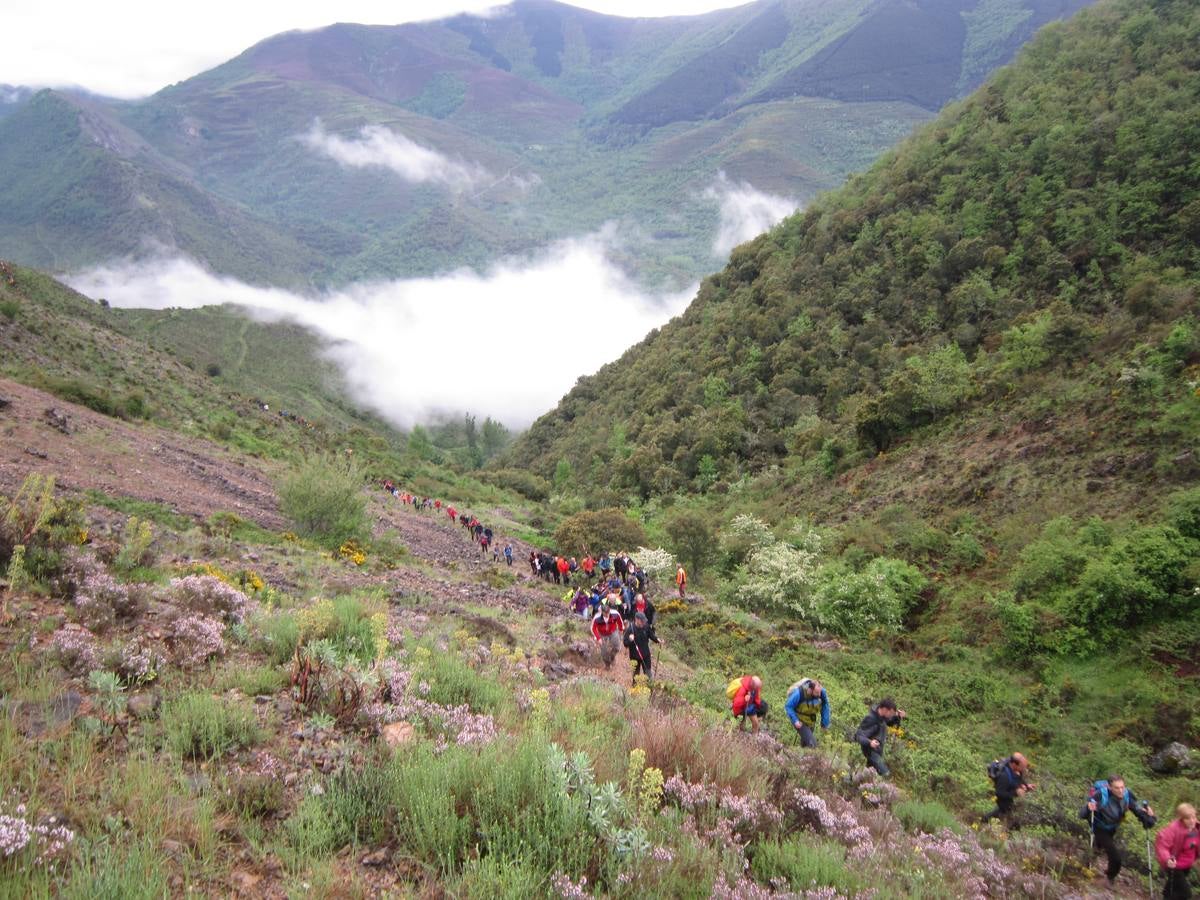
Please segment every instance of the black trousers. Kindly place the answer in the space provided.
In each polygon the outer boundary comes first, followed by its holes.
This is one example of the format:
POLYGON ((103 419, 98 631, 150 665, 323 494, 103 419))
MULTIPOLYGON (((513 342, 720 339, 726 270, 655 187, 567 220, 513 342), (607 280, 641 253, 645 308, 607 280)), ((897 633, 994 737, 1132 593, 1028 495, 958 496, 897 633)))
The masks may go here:
POLYGON ((993 818, 1000 818, 1006 822, 1010 819, 1014 806, 1014 799, 1010 797, 996 797, 996 807, 982 818, 985 823, 993 818))
POLYGON ((806 724, 801 723, 798 729, 802 747, 807 748, 816 748, 817 742, 813 730, 806 724))
POLYGON ((1107 859, 1106 876, 1111 883, 1116 878, 1122 867, 1121 853, 1115 842, 1115 833, 1096 828, 1095 833, 1095 847, 1105 852, 1107 859))
POLYGON ((1163 894, 1164 900, 1190 900, 1192 893, 1188 877, 1191 869, 1168 869, 1163 872, 1165 880, 1163 894))

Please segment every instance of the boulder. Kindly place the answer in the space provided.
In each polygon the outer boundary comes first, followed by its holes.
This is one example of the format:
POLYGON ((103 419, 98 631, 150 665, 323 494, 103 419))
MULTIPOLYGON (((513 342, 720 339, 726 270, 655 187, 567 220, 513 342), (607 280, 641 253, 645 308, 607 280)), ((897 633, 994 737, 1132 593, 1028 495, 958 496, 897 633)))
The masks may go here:
POLYGON ((136 693, 128 697, 127 708, 130 715, 137 719, 146 720, 156 717, 161 703, 161 697, 156 691, 136 693))
POLYGON ((416 736, 414 727, 411 723, 402 721, 382 726, 381 735, 386 745, 391 748, 396 748, 414 740, 416 736))
POLYGON ((1173 774, 1179 771, 1190 768, 1192 764, 1190 748, 1178 742, 1172 742, 1165 747, 1152 757, 1148 764, 1151 770, 1160 774, 1173 774))
POLYGON ((82 695, 73 690, 68 690, 47 701, 23 701, 12 704, 12 714, 14 722, 19 730, 28 737, 40 737, 45 734, 71 724, 80 714, 85 701, 82 695))

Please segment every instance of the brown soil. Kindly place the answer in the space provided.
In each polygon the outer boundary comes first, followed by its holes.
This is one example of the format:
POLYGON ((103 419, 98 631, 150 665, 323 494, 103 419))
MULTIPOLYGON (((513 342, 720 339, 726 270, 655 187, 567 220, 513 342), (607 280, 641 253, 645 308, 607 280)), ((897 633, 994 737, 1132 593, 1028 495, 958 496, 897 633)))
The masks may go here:
POLYGON ((58 487, 71 494, 93 489, 114 496, 124 496, 161 503, 199 521, 219 511, 230 511, 270 529, 280 530, 284 525, 266 464, 259 468, 208 441, 184 437, 147 424, 120 421, 7 379, 0 379, 0 395, 10 403, 0 410, 0 492, 13 494, 31 471, 56 476, 58 487), (52 418, 65 426, 65 433, 51 421, 50 410, 58 411, 52 418))

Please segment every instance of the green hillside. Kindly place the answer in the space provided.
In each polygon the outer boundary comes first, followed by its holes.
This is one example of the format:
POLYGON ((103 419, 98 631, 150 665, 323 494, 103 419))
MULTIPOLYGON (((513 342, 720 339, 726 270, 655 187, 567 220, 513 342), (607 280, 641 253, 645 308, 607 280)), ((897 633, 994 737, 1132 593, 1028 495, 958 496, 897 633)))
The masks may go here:
POLYGON ((1075 692, 1030 739, 1063 764, 1102 750, 1077 732, 1117 679, 1155 685, 1106 718, 1109 736, 1151 746, 1200 738, 1189 692, 1200 632, 1195 600, 1200 460, 1200 307, 1197 302, 1200 224, 1200 13, 1194 4, 1124 1, 1103 4, 1041 34, 1015 64, 860 177, 734 253, 726 270, 706 280, 688 311, 574 389, 515 444, 502 464, 554 479, 564 504, 633 506, 656 535, 716 574, 728 603, 783 616, 782 622, 860 638, 891 633, 895 649, 1035 676, 1030 690, 1075 692))
POLYGON ((513 4, 500 14, 390 27, 344 24, 275 36, 216 68, 135 103, 111 103, 64 93, 42 93, 0 121, 0 254, 59 273, 122 256, 179 251, 219 271, 260 283, 329 285, 371 277, 405 277, 488 263, 617 222, 630 239, 625 263, 646 283, 684 284, 712 271, 718 202, 705 193, 719 173, 801 203, 838 184, 1005 60, 1037 25, 1078 8, 1082 0, 953 0, 833 4, 804 0, 769 0, 699 16, 626 20, 540 0, 513 4), (318 123, 324 134, 354 143, 368 127, 405 138, 485 174, 468 186, 406 181, 384 167, 346 168, 301 139, 318 123), (863 90, 860 68, 866 65, 872 82, 894 90, 863 90), (913 40, 889 43, 886 35, 902 24, 913 40))

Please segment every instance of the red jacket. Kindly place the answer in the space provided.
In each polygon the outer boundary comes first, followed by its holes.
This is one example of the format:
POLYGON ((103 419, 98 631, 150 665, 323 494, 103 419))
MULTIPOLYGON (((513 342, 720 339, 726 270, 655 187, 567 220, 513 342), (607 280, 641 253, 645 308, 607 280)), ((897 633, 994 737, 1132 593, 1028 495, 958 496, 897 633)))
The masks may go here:
POLYGON ((733 715, 740 716, 744 714, 747 704, 752 703, 757 706, 761 705, 761 692, 752 688, 752 676, 743 676, 741 685, 735 694, 732 706, 733 715))
POLYGON ((620 613, 614 611, 606 621, 602 613, 598 613, 592 620, 592 632, 596 640, 599 641, 604 637, 614 633, 619 633, 624 631, 624 624, 620 613))
POLYGON ((1189 869, 1196 860, 1200 847, 1200 834, 1195 830, 1188 831, 1181 821, 1176 819, 1159 832, 1155 840, 1156 855, 1161 866, 1166 868, 1168 859, 1174 857, 1176 861, 1176 868, 1180 870, 1189 869))
POLYGON ((581 565, 586 574, 591 575, 595 566, 595 561, 590 555, 585 557, 581 565))
POLYGON ((569 563, 564 557, 558 557, 556 564, 558 570, 560 574, 565 574, 569 569, 569 563))

